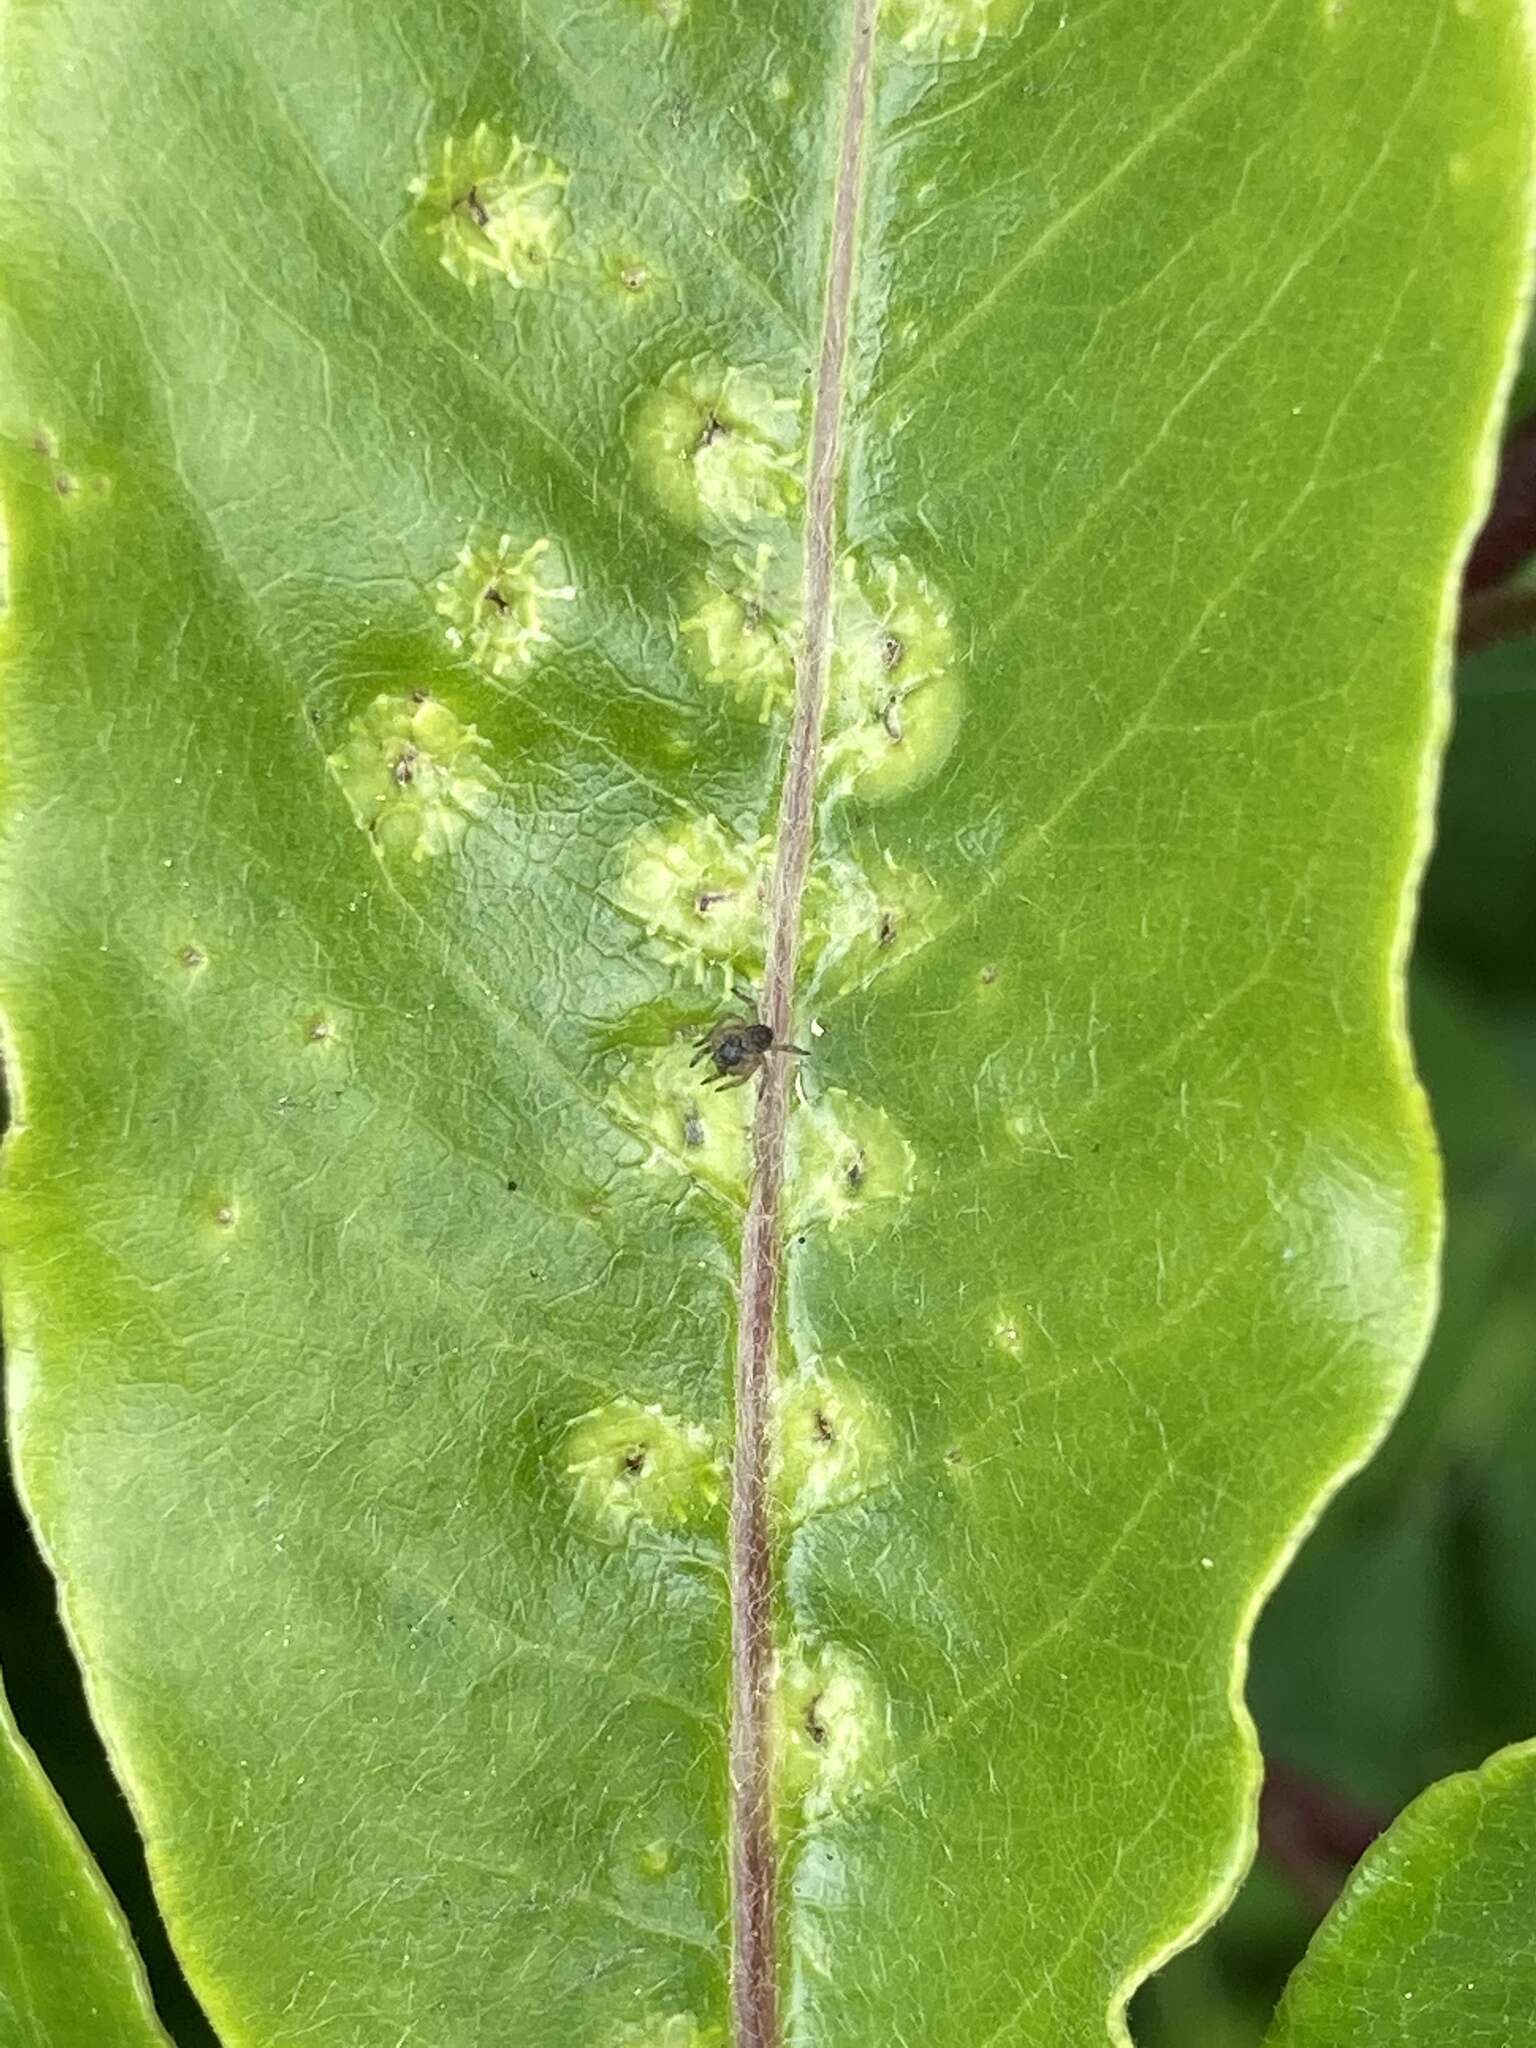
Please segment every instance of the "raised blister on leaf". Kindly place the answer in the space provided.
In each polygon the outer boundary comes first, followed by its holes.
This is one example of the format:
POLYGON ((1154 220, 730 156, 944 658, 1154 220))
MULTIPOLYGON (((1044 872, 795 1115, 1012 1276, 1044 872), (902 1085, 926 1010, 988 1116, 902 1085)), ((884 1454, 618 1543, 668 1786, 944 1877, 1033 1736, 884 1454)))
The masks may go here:
POLYGON ((326 762, 345 794, 356 820, 383 853, 408 853, 416 860, 448 852, 460 841, 471 820, 491 804, 496 778, 484 759, 489 743, 441 702, 421 692, 404 695, 380 695, 349 724, 348 738, 326 762))
POLYGON ((722 1472, 712 1437, 703 1427, 667 1415, 660 1406, 619 1398, 576 1419, 567 1437, 565 1468, 579 1513, 614 1532, 623 1532, 638 1522, 666 1528, 680 1528, 707 1520, 722 1498, 722 1472))
POLYGON ((818 875, 819 887, 815 900, 823 936, 822 977, 826 985, 837 992, 866 985, 884 971, 921 948, 934 934, 938 892, 929 877, 919 870, 902 868, 887 850, 868 870, 841 856, 823 864, 818 875))
POLYGON ((494 677, 504 678, 530 669, 541 647, 553 641, 551 607, 572 602, 577 592, 568 578, 560 548, 546 535, 527 543, 503 532, 497 539, 470 539, 461 550, 455 564, 435 585, 436 604, 449 644, 494 677))
POLYGON ((608 1096, 614 1111, 629 1128, 649 1143, 648 1164, 686 1173, 738 1204, 745 1202, 749 1167, 749 1134, 754 1093, 748 1089, 720 1089, 707 1085, 711 1071, 698 1064, 692 1044, 679 1042, 665 1048, 638 1053, 628 1061, 608 1096))
POLYGON ((748 843, 707 813, 699 818, 641 828, 626 845, 617 899, 620 908, 644 927, 671 961, 690 966, 702 981, 712 969, 723 969, 726 987, 733 973, 751 979, 761 971, 764 939, 763 899, 771 845, 765 838, 748 843))
POLYGON ((1030 11, 1034 0, 883 0, 882 23, 904 48, 915 51, 931 50, 943 54, 973 54, 993 33, 1005 33, 1017 27, 1030 11))
POLYGON ((883 1480, 889 1464, 890 1432, 880 1408, 859 1387, 838 1360, 829 1367, 809 1366, 781 1384, 775 1404, 775 1477, 783 1507, 794 1521, 853 1501, 883 1480))
POLYGON ((836 1644, 811 1649, 795 1643, 780 1657, 777 1692, 779 1781, 781 1796, 810 1818, 829 1813, 872 1781, 881 1768, 888 1736, 881 1690, 859 1659, 836 1644))
POLYGON ((483 122, 466 138, 448 138, 442 145, 437 171, 415 178, 410 185, 427 229, 440 242, 439 260, 456 278, 473 288, 482 276, 497 276, 518 289, 547 282, 550 267, 571 229, 564 199, 569 173, 516 137, 507 138, 483 122))
POLYGON ((788 565, 784 552, 762 542, 751 559, 739 554, 711 566, 697 610, 681 622, 681 631, 694 663, 707 680, 727 685, 733 695, 765 722, 776 710, 787 707, 793 696, 798 633, 797 595, 786 574, 788 565))
POLYGON ((743 533, 763 523, 782 521, 801 499, 801 401, 776 391, 761 371, 732 368, 713 358, 678 365, 642 404, 635 423, 635 451, 643 479, 667 512, 685 525, 743 533))
POLYGON ((635 311, 655 302, 658 294, 670 286, 671 280, 652 258, 633 245, 626 244, 604 250, 597 259, 597 275, 605 292, 612 303, 629 311, 635 311))
POLYGON ((790 1128, 786 1185, 790 1214, 796 1227, 823 1221, 834 1228, 855 1223, 872 1224, 890 1220, 910 1195, 915 1177, 915 1153, 885 1111, 833 1086, 799 1105, 790 1128))
POLYGON ((927 779, 947 758, 959 725, 962 691, 953 656, 953 637, 947 604, 906 558, 860 560, 850 555, 841 563, 825 725, 825 775, 829 785, 873 800, 893 796, 927 779))

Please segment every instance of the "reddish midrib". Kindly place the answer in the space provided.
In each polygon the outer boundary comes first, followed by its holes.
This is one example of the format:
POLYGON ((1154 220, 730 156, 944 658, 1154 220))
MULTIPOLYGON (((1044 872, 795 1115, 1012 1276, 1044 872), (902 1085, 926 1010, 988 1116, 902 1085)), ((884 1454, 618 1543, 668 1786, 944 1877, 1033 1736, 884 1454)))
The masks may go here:
MULTIPOLYGON (((774 1562, 768 1503, 771 1417, 783 1248, 780 1218, 787 1120, 792 1086, 791 1061, 780 1058, 765 1067, 753 1130, 753 1171, 744 1233, 735 1378, 735 1431, 731 1504, 732 1685, 730 1746, 732 1842, 732 1997, 736 2048, 779 2048, 777 1917, 778 1870, 773 1811, 774 1562)), ((802 901, 814 835, 816 786, 829 651, 847 334, 878 0, 855 0, 854 40, 843 113, 807 481, 803 635, 771 893, 762 1015, 780 1041, 789 1039, 802 901)))

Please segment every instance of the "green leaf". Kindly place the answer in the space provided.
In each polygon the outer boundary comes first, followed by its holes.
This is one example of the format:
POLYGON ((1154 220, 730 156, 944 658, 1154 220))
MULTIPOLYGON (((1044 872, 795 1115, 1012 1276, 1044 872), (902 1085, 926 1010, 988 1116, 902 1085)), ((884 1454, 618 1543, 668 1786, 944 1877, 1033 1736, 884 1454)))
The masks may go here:
MULTIPOLYGON (((1536 1476, 1530 1471, 1536 1435, 1536 1268, 1527 1221, 1536 1198, 1536 1113, 1515 1062, 1505 1054, 1526 1038, 1523 1017, 1489 1010, 1432 970, 1421 949, 1413 980, 1414 1042, 1444 1155, 1448 1222, 1437 1329, 1409 1399, 1381 1453, 1329 1508, 1270 1602, 1255 1633, 1248 1690, 1266 1760, 1300 1770, 1351 1805, 1366 1801, 1384 1820, 1436 1778, 1468 1766, 1536 1724, 1536 1476)), ((1204 2048, 1226 2037, 1198 2005, 1242 2010, 1239 2038, 1257 2041, 1316 1923, 1316 1905, 1262 1855, 1233 1906, 1205 1940, 1155 1979, 1136 2039, 1204 2048)), ((1343 1841, 1315 1844, 1314 1882, 1343 1881, 1343 1841)), ((1467 755, 1451 753, 1448 778, 1466 770, 1467 755)), ((1460 855, 1441 839, 1434 866, 1460 855)), ((1518 786, 1487 799, 1520 805, 1518 786)))
POLYGON ((1525 265, 1530 67, 1514 1, 1420 19, 1345 5, 1043 12, 1009 0, 803 0, 290 9, 12 8, 7 43, 5 492, 14 558, 0 984, 20 1098, 2 1211, 22 1469, 189 1977, 229 2043, 797 2047, 1098 2042, 1138 1976, 1220 1904, 1245 1855, 1255 1762, 1235 1690, 1250 1617, 1320 1496, 1376 1441, 1423 1340, 1435 1240, 1434 1175, 1394 987, 1407 881, 1418 860, 1452 569, 1475 513, 1525 265), (781 1042, 748 1088, 703 1086, 753 1062, 753 1006, 781 1042))
POLYGON ((1536 1951, 1530 1935, 1536 1908, 1536 1846, 1531 1825, 1536 1792, 1536 1743, 1502 1750, 1478 1770, 1439 1782, 1417 1799, 1368 1853, 1293 1977, 1267 2040, 1269 2048, 1331 2048, 1345 2039, 1359 2048, 1403 2048, 1452 2042, 1478 2048, 1516 2048, 1528 2041, 1536 1991, 1536 1951))
POLYGON ((0 1694, 0 2039, 7 2048, 60 2048, 60 2043, 89 2042, 92 2048, 166 2048, 166 2039, 154 2017, 142 1972, 117 1907, 39 1767, 14 1726, 7 1703, 0 1694))
POLYGON ((1510 1064, 1501 1059, 1490 1015, 1422 970, 1415 990, 1415 1038, 1446 1156, 1449 1225, 1438 1327, 1412 1397, 1379 1458, 1328 1512, 1258 1627, 1251 1694, 1267 1752, 1390 1814, 1446 1771, 1465 1768, 1536 1722, 1536 1660, 1532 1654, 1532 1565, 1536 1558, 1530 1449, 1536 1394, 1530 1367, 1536 1333, 1536 1275, 1527 1220, 1536 1197, 1536 1116, 1510 1064))

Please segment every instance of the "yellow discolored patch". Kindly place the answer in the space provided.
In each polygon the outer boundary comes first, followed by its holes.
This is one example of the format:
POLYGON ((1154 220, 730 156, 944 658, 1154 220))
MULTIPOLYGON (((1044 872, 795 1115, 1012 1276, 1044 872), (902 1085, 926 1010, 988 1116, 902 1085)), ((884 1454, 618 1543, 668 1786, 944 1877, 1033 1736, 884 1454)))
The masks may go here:
POLYGON ((879 1408, 835 1362, 834 1370, 810 1367, 780 1385, 776 1400, 775 1475, 777 1489, 786 1512, 796 1521, 855 1500, 883 1481, 889 1468, 890 1431, 879 1408))
POLYGON ((947 604, 906 558, 861 560, 849 555, 841 564, 826 709, 824 771, 828 786, 872 801, 892 797, 918 785, 937 771, 952 748, 960 720, 963 693, 953 658, 953 637, 947 604))
POLYGON ((824 864, 818 878, 820 885, 815 901, 823 919, 824 949, 820 955, 825 984, 836 992, 867 985, 883 972, 921 948, 934 936, 938 892, 930 878, 919 870, 902 869, 887 851, 870 871, 840 857, 824 864))
POLYGON ((793 1642, 780 1657, 776 1693, 779 1781, 780 1796, 811 1818, 830 1813, 878 1777, 890 1738, 884 1708, 877 1685, 859 1660, 835 1644, 810 1649, 793 1642))
POLYGON ((697 818, 641 828, 627 844, 617 894, 618 907, 648 932, 669 960, 692 967, 699 980, 722 969, 722 985, 728 987, 733 976, 751 981, 762 971, 764 939, 764 899, 772 843, 765 838, 750 843, 732 833, 709 813, 697 818))
POLYGON ((800 1105, 790 1124, 785 1185, 788 1209, 795 1228, 822 1221, 833 1227, 888 1223, 910 1196, 915 1178, 915 1155, 885 1111, 833 1087, 800 1105))
POLYGON ((639 408, 634 431, 634 452, 642 479, 666 511, 683 525, 743 535, 767 523, 782 522, 801 500, 801 400, 776 391, 760 371, 732 368, 711 357, 675 367, 639 408))
POLYGON ((576 596, 575 586, 569 581, 561 551, 547 535, 526 544, 505 533, 495 540, 471 538, 461 550, 454 566, 435 585, 437 613, 445 620, 445 635, 450 645, 492 676, 503 678, 531 669, 540 649, 555 639, 550 627, 551 607, 570 603, 576 596))
POLYGON ((703 1427, 668 1416, 659 1406, 619 1398, 577 1419, 567 1437, 565 1472, 572 1486, 575 1505, 582 1515, 618 1534, 638 1523, 678 1529, 707 1520, 723 1497, 723 1476, 710 1435, 703 1427))
POLYGON ((725 2036, 721 2028, 703 2025, 690 2013, 675 2013, 660 2015, 626 2025, 615 2038, 614 2048, 725 2048, 725 2036))
POLYGON ((606 296, 613 304, 631 311, 655 304, 659 295, 670 291, 671 279, 652 258, 637 248, 627 245, 603 251, 596 260, 596 276, 606 296))
POLYGON ((905 49, 955 55, 974 54, 992 34, 1006 34, 1016 29, 1032 10, 1033 0, 884 0, 881 13, 882 25, 905 49))
POLYGON ((370 834, 381 855, 409 854, 415 860, 443 854, 458 845, 472 820, 492 803, 496 778, 484 759, 488 742, 444 705, 422 692, 408 695, 381 695, 350 723, 348 738, 326 762, 346 797, 358 825, 370 834))
POLYGON ((569 173, 516 137, 506 137, 484 122, 466 138, 450 137, 442 143, 437 170, 413 179, 410 188, 425 230, 439 241, 439 261, 454 277, 473 289, 483 277, 497 277, 518 289, 543 285, 571 228, 564 202, 569 173))
POLYGON ((649 1144, 648 1164, 686 1173, 737 1205, 745 1202, 750 1163, 749 1136, 755 1091, 749 1087, 722 1089, 706 1085, 713 1070, 708 1064, 696 1064, 692 1045, 682 1042, 635 1058, 624 1070, 607 1099, 619 1119, 649 1144))
POLYGON ((711 565, 697 609, 680 626, 692 660, 707 680, 725 685, 734 697, 764 721, 793 702, 798 638, 797 597, 785 573, 786 559, 781 552, 762 542, 751 559, 738 555, 711 565))

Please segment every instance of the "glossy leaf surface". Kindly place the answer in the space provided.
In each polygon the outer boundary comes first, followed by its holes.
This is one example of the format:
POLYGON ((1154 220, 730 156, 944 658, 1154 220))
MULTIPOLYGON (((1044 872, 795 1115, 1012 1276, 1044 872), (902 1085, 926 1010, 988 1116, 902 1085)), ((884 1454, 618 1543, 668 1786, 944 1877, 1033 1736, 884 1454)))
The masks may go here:
POLYGON ((1397 1401, 1427 1321, 1435 1190, 1391 981, 1437 719, 1431 680, 1518 296, 1528 84, 1513 4, 1417 18, 1295 4, 1148 10, 896 0, 864 49, 853 8, 766 4, 151 8, 85 6, 9 21, 7 497, 15 557, 1 983, 21 1096, 3 1209, 24 1475, 189 1974, 231 2044, 751 2048, 730 2020, 733 1397, 756 1085, 723 1091, 757 1001, 783 998, 781 780, 810 673, 827 687, 794 997, 762 1093, 789 1103, 767 1430, 777 1986, 796 2048, 1097 2043, 1135 1976, 1221 1897, 1242 1857, 1254 1764, 1233 1698, 1238 1646, 1300 1522, 1397 1401))
POLYGON ((1344 2040, 1366 2048, 1407 2048, 1455 2042, 1458 2048, 1517 2048, 1530 2038, 1531 2014, 1536 2008, 1536 1851, 1530 1818, 1536 1801, 1536 1746, 1527 1743, 1499 1753, 1479 1770, 1441 1781, 1415 1801, 1368 1854, 1294 1975, 1268 2040, 1269 2048, 1329 2048, 1344 2040))

